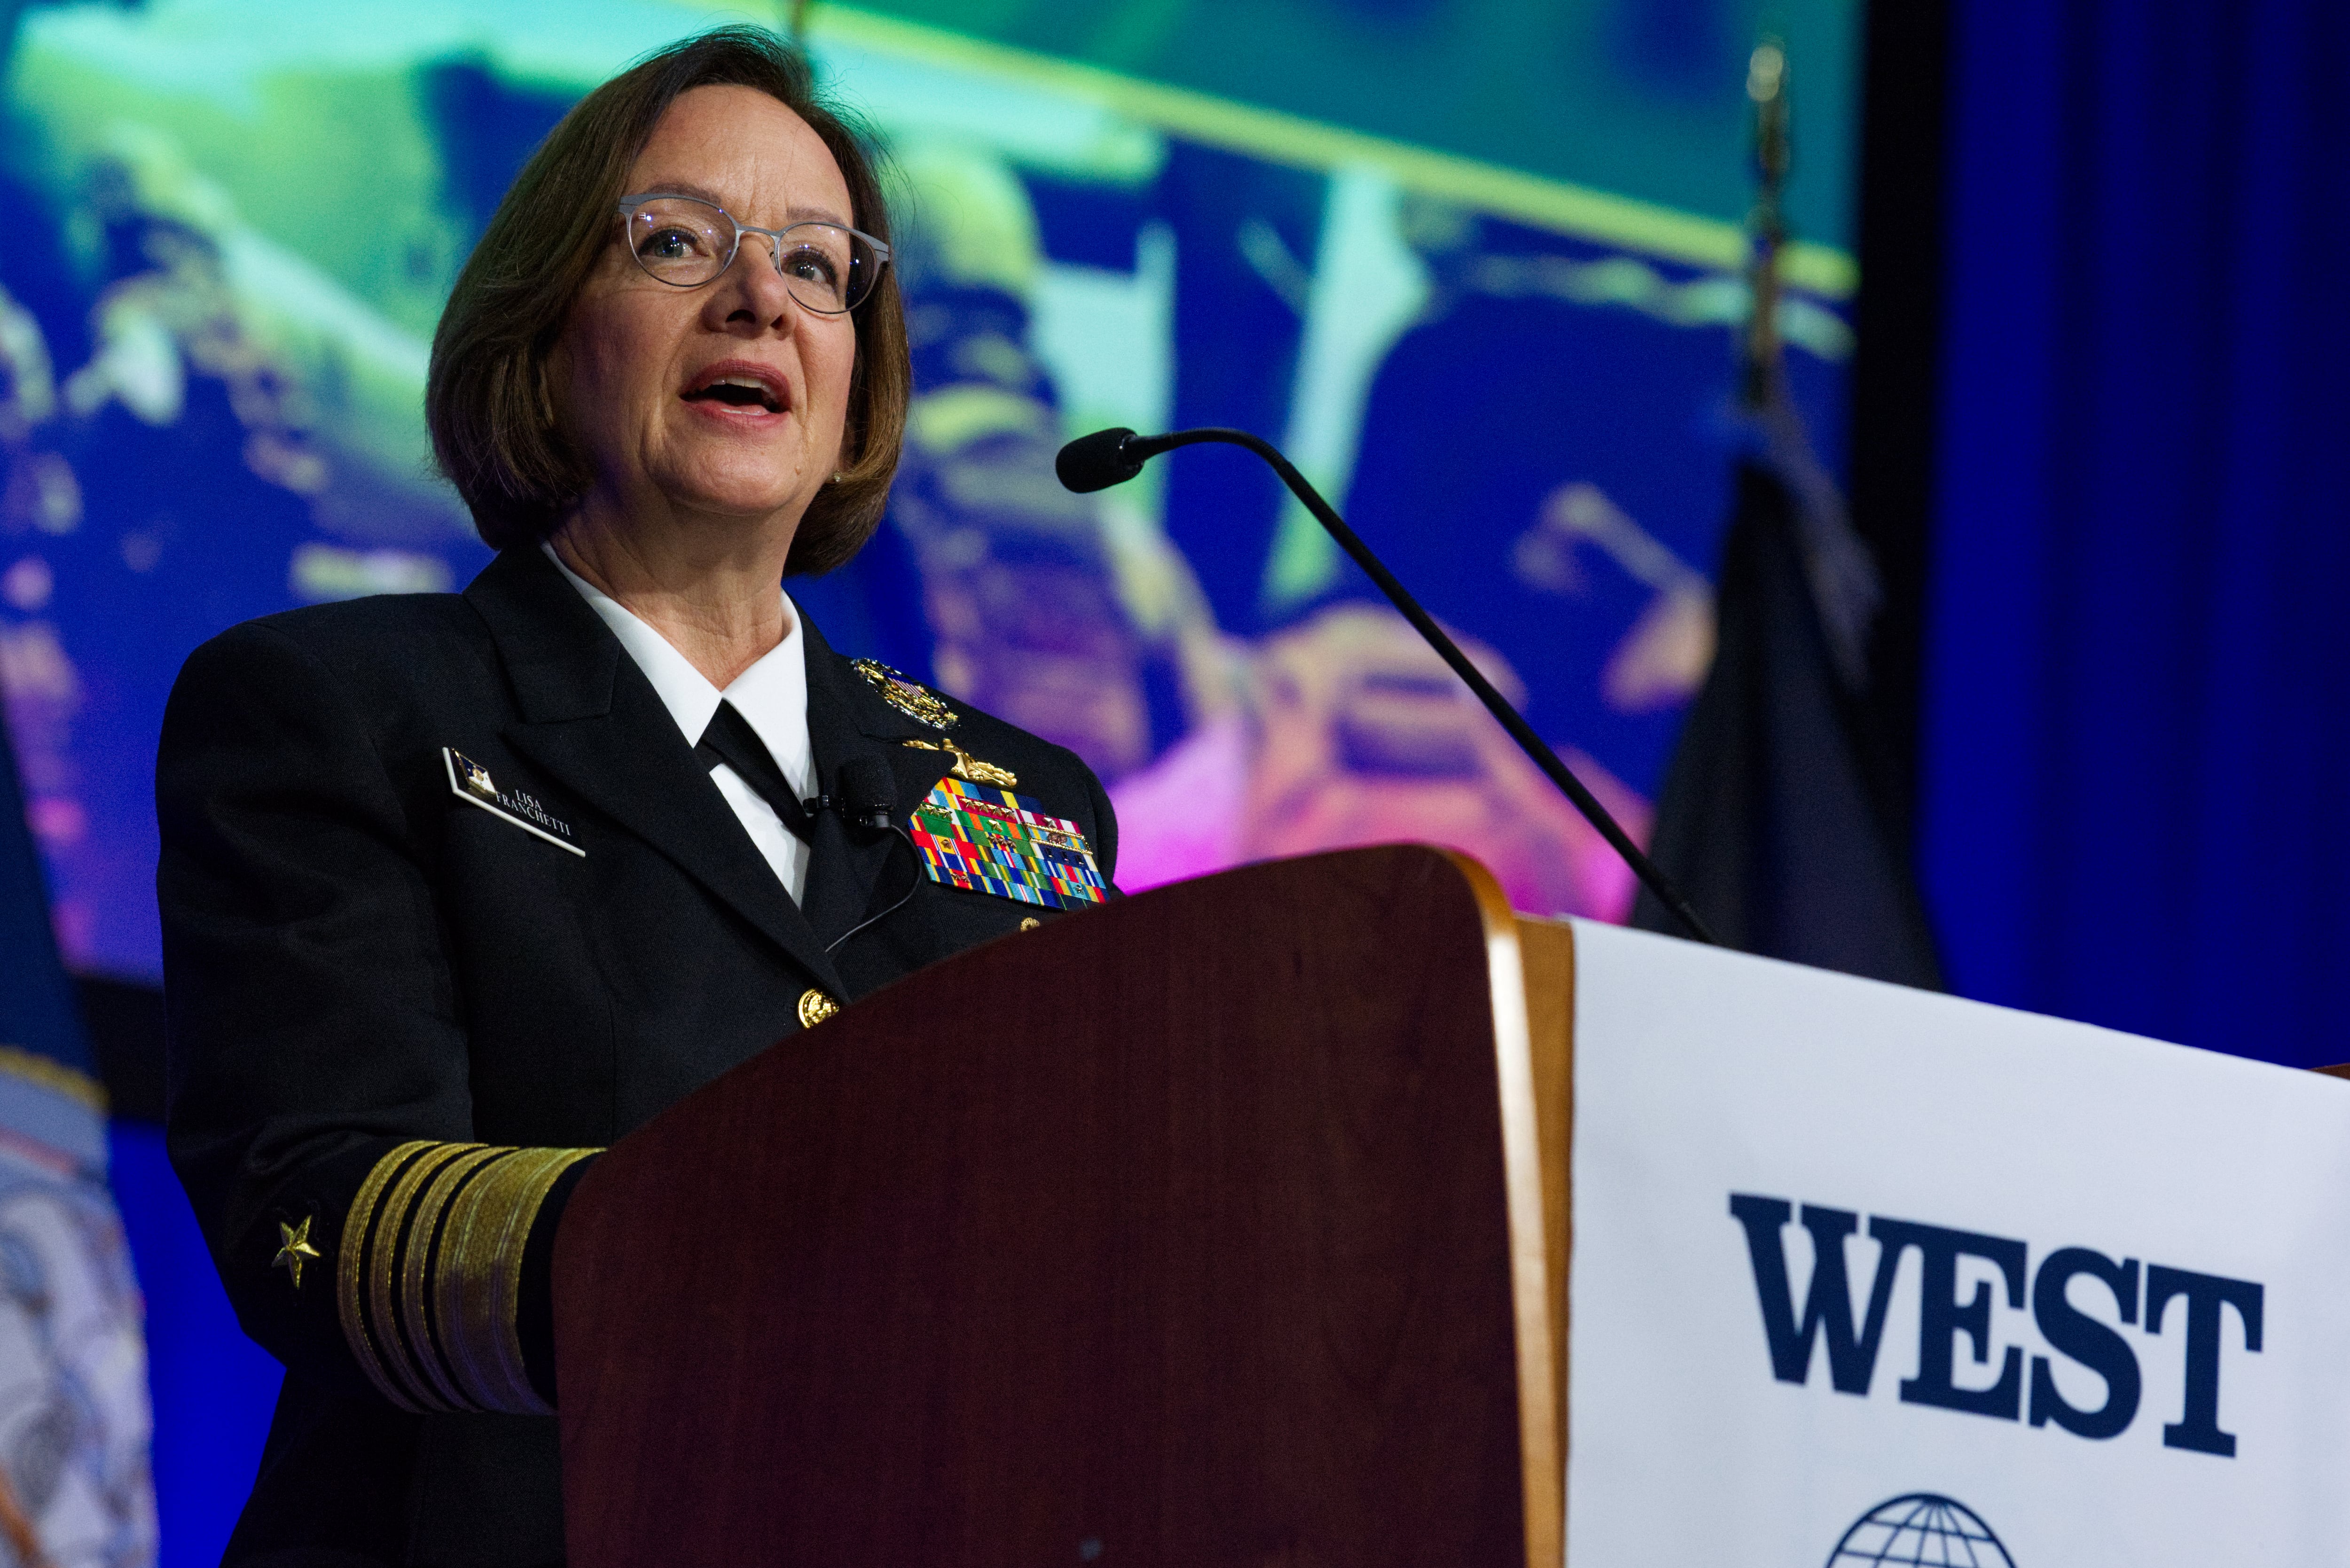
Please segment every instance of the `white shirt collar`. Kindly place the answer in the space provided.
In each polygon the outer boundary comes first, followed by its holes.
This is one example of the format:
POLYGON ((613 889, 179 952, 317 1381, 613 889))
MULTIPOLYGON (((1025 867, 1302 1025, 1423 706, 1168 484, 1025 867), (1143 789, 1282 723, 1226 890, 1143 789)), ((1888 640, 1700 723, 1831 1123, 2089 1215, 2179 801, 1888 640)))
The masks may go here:
POLYGON ((781 641, 721 691, 656 629, 570 569, 547 541, 540 548, 611 630, 652 686, 690 746, 698 744, 722 701, 732 701, 764 742, 786 780, 803 798, 817 793, 806 716, 806 649, 796 608, 778 585, 786 630, 781 641))

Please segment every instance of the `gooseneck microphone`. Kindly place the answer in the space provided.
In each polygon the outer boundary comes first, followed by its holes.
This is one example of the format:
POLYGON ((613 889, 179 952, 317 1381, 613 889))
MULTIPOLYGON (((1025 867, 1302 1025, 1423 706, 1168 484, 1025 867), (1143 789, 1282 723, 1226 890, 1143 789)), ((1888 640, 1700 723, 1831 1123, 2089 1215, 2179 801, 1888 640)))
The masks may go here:
POLYGON ((1145 438, 1125 428, 1111 428, 1075 439, 1065 445, 1055 458, 1055 472, 1064 487, 1078 494, 1097 492, 1138 477, 1148 459, 1178 446, 1200 441, 1228 441, 1256 450, 1279 470, 1289 466, 1274 448, 1238 431, 1203 429, 1145 438))
POLYGON ((1084 494, 1136 478, 1148 459, 1181 446, 1220 442, 1244 448, 1266 462, 1302 504, 1471 691, 1522 749, 1611 846, 1639 879, 1695 939, 1712 945, 1722 945, 1684 897, 1633 842, 1608 812, 1295 467, 1272 444, 1244 431, 1206 427, 1148 437, 1117 427, 1081 437, 1062 447, 1055 462, 1056 472, 1065 488, 1084 494))

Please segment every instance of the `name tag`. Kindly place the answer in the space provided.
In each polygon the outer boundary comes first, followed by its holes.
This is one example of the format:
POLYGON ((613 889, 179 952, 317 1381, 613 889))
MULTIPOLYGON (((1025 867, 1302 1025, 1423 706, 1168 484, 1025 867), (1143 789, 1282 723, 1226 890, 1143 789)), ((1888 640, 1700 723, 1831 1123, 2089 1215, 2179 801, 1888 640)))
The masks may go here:
POLYGON ((452 789, 456 797, 577 857, 585 857, 585 850, 573 842, 571 826, 548 815, 533 797, 520 792, 501 794, 487 771, 469 758, 445 746, 442 751, 452 789))
POLYGON ((932 881, 1052 909, 1072 909, 1106 901, 1106 887, 1087 841, 1074 823, 1047 815, 1035 801, 1006 789, 985 786, 950 777, 942 779, 911 815, 910 833, 932 881))

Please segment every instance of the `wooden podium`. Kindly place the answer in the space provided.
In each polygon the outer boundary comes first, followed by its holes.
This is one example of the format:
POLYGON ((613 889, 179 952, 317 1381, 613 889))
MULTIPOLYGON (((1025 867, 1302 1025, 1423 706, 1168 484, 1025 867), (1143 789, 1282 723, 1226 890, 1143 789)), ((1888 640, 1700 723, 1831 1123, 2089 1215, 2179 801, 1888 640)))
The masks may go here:
POLYGON ((1397 846, 1254 867, 1136 897, 963 953, 874 995, 712 1083, 610 1150, 573 1196, 556 1251, 556 1329, 570 1561, 578 1568, 657 1563, 1209 1565, 1556 1564, 1562 1559, 1570 942, 1565 927, 1516 919, 1481 867, 1436 849, 1397 846))

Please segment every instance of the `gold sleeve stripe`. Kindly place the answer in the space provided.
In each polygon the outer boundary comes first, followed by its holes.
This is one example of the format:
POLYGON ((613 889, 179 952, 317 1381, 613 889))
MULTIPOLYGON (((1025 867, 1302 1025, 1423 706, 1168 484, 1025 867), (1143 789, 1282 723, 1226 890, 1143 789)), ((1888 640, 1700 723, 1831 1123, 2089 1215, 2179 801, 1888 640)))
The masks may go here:
POLYGON ((338 1259, 338 1302, 345 1334, 362 1369, 387 1398, 406 1410, 551 1413, 529 1383, 517 1330, 523 1255, 537 1212, 565 1170, 598 1150, 493 1147, 477 1144, 417 1142, 396 1147, 371 1169, 350 1210, 338 1259))
POLYGON ((376 1210, 393 1178, 412 1156, 432 1146, 421 1140, 403 1144, 381 1158, 371 1169, 353 1201, 343 1227, 338 1258, 337 1282, 338 1308, 343 1332, 364 1374, 397 1407, 413 1412, 419 1408, 394 1385, 376 1348, 365 1312, 363 1285, 368 1241, 376 1210))
POLYGON ((512 1149, 475 1147, 442 1167, 421 1194, 407 1224, 408 1237, 401 1259, 400 1300, 402 1324, 411 1355, 442 1409, 462 1410, 473 1407, 458 1389, 439 1350, 441 1340, 430 1317, 428 1282, 433 1272, 442 1215, 452 1199, 483 1168, 511 1155, 512 1149))
POLYGON ((522 1258, 533 1220, 561 1173, 591 1151, 541 1148, 522 1150, 485 1172, 463 1193, 446 1225, 436 1277, 437 1310, 442 1345, 460 1363, 459 1376, 485 1407, 522 1413, 552 1414, 529 1383, 517 1331, 522 1258))
POLYGON ((484 1388, 493 1344, 482 1273, 477 1262, 486 1233, 512 1216, 510 1194, 515 1171, 527 1167, 540 1151, 522 1149, 491 1166, 454 1199, 446 1220, 433 1278, 433 1319, 439 1341, 449 1352, 453 1377, 472 1388, 484 1388))
POLYGON ((411 1338, 396 1312, 396 1293, 400 1258, 409 1245, 411 1210, 420 1189, 450 1161, 483 1146, 467 1144, 432 1144, 400 1174, 379 1207, 368 1263, 365 1299, 392 1388, 398 1389, 394 1401, 420 1413, 445 1408, 431 1392, 411 1352, 411 1338))

